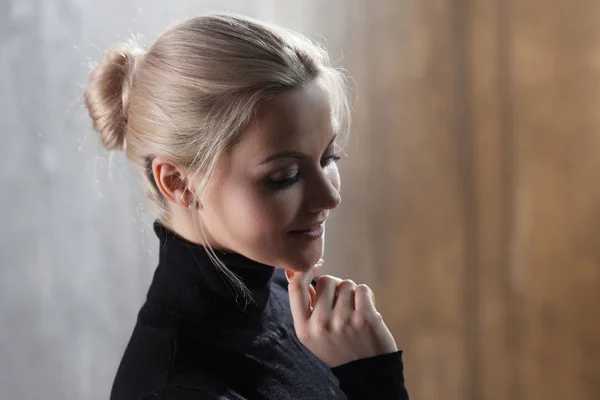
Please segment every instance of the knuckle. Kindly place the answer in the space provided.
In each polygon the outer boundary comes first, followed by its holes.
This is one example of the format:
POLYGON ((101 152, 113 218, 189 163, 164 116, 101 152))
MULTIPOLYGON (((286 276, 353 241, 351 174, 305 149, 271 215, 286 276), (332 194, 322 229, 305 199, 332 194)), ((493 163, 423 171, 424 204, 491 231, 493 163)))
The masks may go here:
POLYGON ((374 325, 379 322, 383 320, 382 316, 379 312, 375 311, 376 312, 370 313, 366 316, 367 323, 370 325, 374 325))
POLYGON ((370 292, 371 292, 371 290, 369 286, 365 284, 364 284, 357 285, 356 290, 356 291, 360 291, 360 293, 367 294, 370 292))
POLYGON ((332 323, 334 331, 344 331, 348 329, 348 328, 352 328, 352 318, 347 316, 343 316, 339 317, 335 317, 332 323))
POLYGON ((358 329, 365 329, 373 326, 382 319, 381 314, 375 311, 376 312, 371 312, 360 315, 357 315, 353 321, 354 326, 358 329))
POLYGON ((368 324, 367 319, 363 316, 358 316, 353 319, 352 324, 356 329, 360 331, 364 329, 368 326, 368 324))
POLYGON ((333 276, 327 275, 321 275, 317 280, 317 286, 322 285, 320 286, 327 285, 331 285, 335 283, 335 279, 333 276))
POLYGON ((331 327, 331 320, 328 318, 324 316, 317 316, 314 321, 314 325, 315 329, 318 329, 328 331, 331 327))
POLYGON ((355 282, 350 279, 345 279, 339 284, 340 288, 344 288, 355 289, 357 286, 355 282))
POLYGON ((317 324, 312 326, 311 331, 311 336, 315 338, 321 338, 327 335, 331 332, 331 328, 330 324, 321 325, 317 324))

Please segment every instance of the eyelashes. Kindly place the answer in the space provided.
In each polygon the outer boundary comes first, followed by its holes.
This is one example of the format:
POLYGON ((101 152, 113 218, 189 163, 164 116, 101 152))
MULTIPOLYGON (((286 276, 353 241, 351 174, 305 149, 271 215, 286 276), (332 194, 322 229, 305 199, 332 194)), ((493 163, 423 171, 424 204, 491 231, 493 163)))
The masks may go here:
POLYGON ((269 180, 268 183, 270 187, 276 190, 281 190, 289 187, 293 185, 299 181, 299 175, 298 173, 293 177, 281 180, 269 180))
POLYGON ((323 169, 332 163, 338 163, 341 159, 341 157, 337 155, 332 155, 322 160, 321 165, 323 169))
MULTIPOLYGON (((292 186, 300 180, 300 171, 298 168, 295 175, 281 179, 267 179, 267 183, 272 189, 277 190, 282 190, 288 188, 292 186)), ((341 159, 340 155, 335 154, 324 158, 321 161, 321 167, 325 168, 333 163, 338 163, 341 159)))

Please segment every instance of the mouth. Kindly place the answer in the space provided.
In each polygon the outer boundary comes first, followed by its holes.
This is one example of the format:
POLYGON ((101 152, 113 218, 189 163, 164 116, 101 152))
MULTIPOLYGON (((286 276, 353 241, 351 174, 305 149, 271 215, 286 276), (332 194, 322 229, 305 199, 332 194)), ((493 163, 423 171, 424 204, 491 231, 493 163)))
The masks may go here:
POLYGON ((317 239, 321 237, 324 233, 325 228, 324 226, 325 220, 314 224, 308 228, 303 230, 296 230, 290 231, 290 234, 299 238, 312 239, 317 239))

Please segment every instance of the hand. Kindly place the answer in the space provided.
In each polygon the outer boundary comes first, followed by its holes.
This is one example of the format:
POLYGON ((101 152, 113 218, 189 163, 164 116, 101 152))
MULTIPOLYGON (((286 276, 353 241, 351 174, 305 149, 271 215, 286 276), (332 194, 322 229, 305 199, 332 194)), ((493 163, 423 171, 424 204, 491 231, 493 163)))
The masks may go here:
POLYGON ((366 284, 357 285, 351 280, 345 280, 327 275, 319 276, 316 289, 311 285, 311 281, 321 268, 323 264, 318 264, 307 272, 285 271, 289 282, 288 289, 292 314, 296 333, 301 343, 327 365, 331 368, 359 359, 391 353, 398 350, 395 342, 381 315, 375 308, 373 292, 366 284))

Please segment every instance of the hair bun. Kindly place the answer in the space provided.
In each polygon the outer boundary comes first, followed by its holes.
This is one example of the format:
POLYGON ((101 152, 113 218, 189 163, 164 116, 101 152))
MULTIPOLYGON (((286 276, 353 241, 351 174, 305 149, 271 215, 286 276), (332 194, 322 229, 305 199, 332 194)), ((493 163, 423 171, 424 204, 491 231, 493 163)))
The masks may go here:
POLYGON ((107 51, 99 62, 91 72, 87 89, 85 91, 85 103, 93 122, 93 129, 99 133, 104 147, 108 150, 125 150, 125 136, 127 125, 127 117, 129 98, 137 65, 145 52, 142 48, 132 43, 129 43, 107 51))

